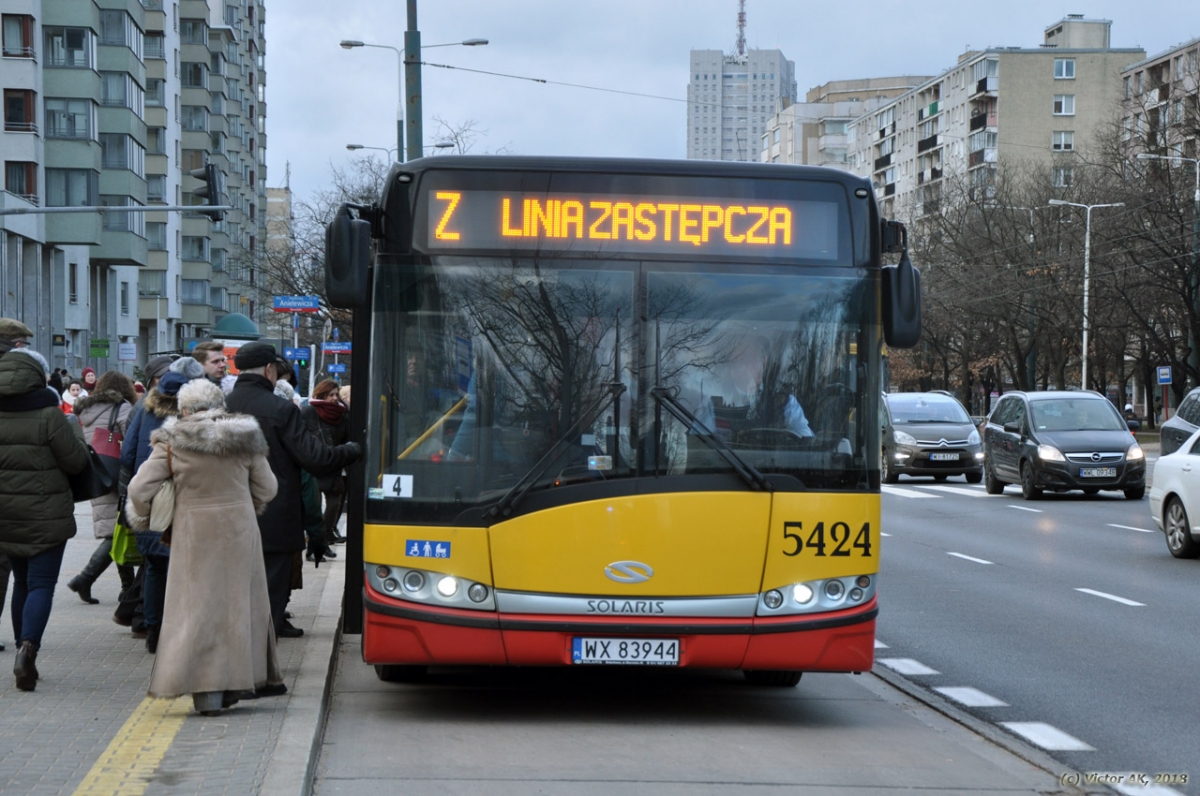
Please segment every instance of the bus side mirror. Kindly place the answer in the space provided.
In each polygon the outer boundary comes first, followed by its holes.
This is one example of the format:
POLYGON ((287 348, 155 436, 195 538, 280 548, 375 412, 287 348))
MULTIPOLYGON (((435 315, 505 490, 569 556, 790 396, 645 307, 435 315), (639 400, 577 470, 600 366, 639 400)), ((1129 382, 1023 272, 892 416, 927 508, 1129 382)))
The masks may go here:
POLYGON ((352 217, 348 205, 342 205, 326 229, 325 283, 327 299, 331 305, 343 308, 356 308, 365 306, 367 301, 371 238, 371 223, 365 220, 352 217))
POLYGON ((894 266, 884 266, 881 273, 883 334, 887 345, 892 348, 912 348, 920 339, 921 321, 920 272, 912 264, 905 249, 899 263, 894 266))

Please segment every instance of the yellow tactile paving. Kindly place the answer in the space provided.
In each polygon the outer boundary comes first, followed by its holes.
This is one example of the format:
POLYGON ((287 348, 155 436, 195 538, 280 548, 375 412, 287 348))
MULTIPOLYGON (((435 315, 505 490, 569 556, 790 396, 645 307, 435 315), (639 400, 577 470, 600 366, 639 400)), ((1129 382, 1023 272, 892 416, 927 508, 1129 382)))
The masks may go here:
POLYGON ((75 796, 140 796, 144 793, 159 765, 192 707, 191 696, 174 699, 144 699, 121 728, 74 792, 75 796))

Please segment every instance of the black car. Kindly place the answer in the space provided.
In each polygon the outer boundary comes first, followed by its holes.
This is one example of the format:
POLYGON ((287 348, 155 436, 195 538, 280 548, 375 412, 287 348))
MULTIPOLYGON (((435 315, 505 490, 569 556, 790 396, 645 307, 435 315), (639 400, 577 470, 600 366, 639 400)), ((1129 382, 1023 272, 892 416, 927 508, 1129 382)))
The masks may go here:
POLYGON ((978 429, 962 405, 948 392, 887 393, 883 402, 881 480, 886 483, 895 483, 900 475, 931 476, 940 482, 953 475, 964 475, 969 483, 979 483, 982 479, 982 454, 978 429))
POLYGON ((1175 452, 1200 426, 1200 386, 1190 391, 1179 405, 1172 416, 1162 423, 1160 429, 1160 454, 1165 455, 1175 452))
POLYGON ((984 429, 984 479, 988 494, 1002 494, 1005 484, 1020 483, 1025 500, 1039 499, 1046 489, 1057 492, 1080 490, 1092 495, 1102 490, 1123 491, 1126 498, 1136 500, 1143 498, 1145 491, 1145 460, 1143 452, 1132 436, 1128 423, 1104 396, 1090 391, 1049 391, 1045 392, 1013 392, 1004 395, 993 409, 984 429))

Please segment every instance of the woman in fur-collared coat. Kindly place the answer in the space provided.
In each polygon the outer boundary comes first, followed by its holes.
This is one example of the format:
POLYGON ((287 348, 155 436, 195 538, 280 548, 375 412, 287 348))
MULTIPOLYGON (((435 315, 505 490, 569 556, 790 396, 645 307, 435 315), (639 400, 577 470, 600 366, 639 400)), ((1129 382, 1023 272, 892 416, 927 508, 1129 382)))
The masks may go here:
POLYGON ((152 501, 161 483, 173 474, 176 496, 163 623, 149 689, 151 697, 171 697, 191 693, 198 711, 210 716, 240 697, 285 693, 276 651, 257 515, 275 495, 278 486, 267 459, 268 446, 255 418, 224 412, 224 393, 204 378, 183 385, 176 396, 182 418, 168 421, 153 435, 153 452, 129 483, 127 513, 133 527, 147 527, 152 501))

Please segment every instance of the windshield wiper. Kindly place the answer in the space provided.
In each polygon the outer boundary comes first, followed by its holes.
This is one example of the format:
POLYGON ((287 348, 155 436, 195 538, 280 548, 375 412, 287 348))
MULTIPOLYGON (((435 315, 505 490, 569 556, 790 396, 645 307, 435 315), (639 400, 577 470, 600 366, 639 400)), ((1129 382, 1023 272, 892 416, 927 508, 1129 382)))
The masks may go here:
POLYGON ((594 422, 610 402, 614 404, 627 389, 622 382, 613 382, 606 385, 608 391, 603 395, 590 407, 580 415, 579 419, 562 434, 548 452, 529 469, 507 493, 503 496, 486 512, 485 516, 492 517, 500 516, 509 517, 526 493, 534 486, 538 479, 552 463, 558 459, 570 443, 582 430, 594 422))
POLYGON ((695 435, 720 455, 731 468, 751 487, 768 491, 774 491, 774 486, 762 473, 735 453, 724 441, 719 438, 675 397, 667 387, 655 387, 650 390, 651 396, 687 427, 696 430, 695 435))

